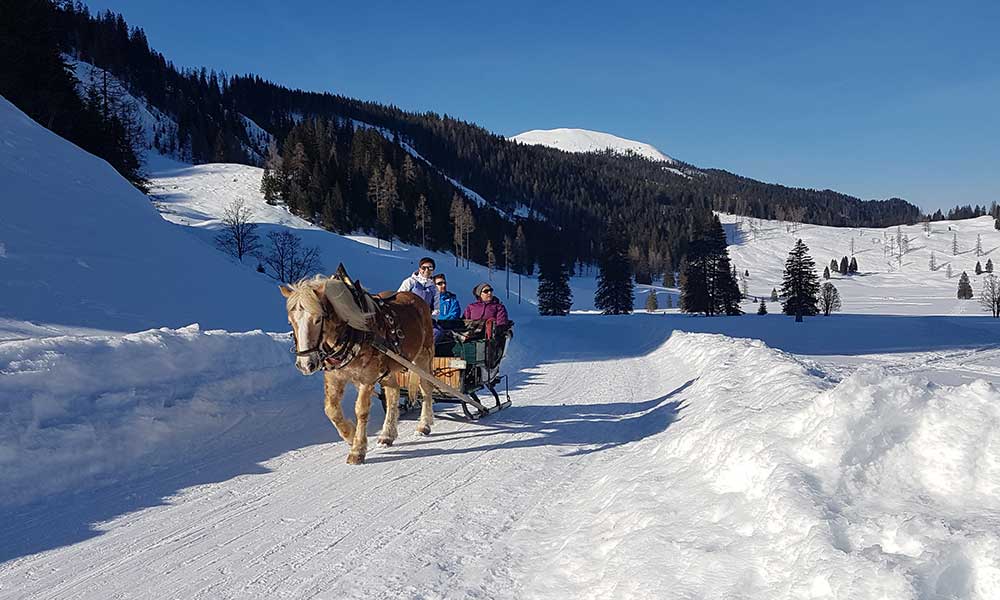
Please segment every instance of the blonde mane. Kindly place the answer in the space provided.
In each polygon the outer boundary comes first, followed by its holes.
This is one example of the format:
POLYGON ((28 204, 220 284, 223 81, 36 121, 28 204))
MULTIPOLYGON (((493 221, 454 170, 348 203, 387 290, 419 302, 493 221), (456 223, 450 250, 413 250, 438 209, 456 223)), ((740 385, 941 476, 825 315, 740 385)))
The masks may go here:
POLYGON ((306 311, 315 314, 323 314, 324 310, 316 293, 322 290, 337 317, 351 327, 360 331, 370 331, 369 320, 372 315, 372 307, 366 292, 362 297, 365 304, 365 310, 360 309, 355 302, 348 285, 338 278, 318 275, 287 285, 291 292, 286 301, 286 310, 291 311, 297 306, 306 311))

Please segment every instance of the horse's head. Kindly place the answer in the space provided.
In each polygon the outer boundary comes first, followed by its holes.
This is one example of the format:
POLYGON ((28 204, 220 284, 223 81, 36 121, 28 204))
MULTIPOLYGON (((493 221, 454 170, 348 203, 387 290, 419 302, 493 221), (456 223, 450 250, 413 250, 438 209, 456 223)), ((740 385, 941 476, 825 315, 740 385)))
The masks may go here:
POLYGON ((340 279, 317 276, 287 286, 283 285, 279 288, 286 301, 286 307, 295 342, 296 366, 304 375, 310 375, 323 368, 323 359, 347 326, 363 331, 368 331, 367 319, 370 313, 362 311, 355 305, 347 285, 340 279))
POLYGON ((278 288, 286 299, 286 307, 295 342, 296 366, 304 375, 313 374, 322 367, 321 348, 324 342, 328 340, 333 328, 329 321, 333 312, 325 295, 325 287, 326 279, 317 277, 278 288))

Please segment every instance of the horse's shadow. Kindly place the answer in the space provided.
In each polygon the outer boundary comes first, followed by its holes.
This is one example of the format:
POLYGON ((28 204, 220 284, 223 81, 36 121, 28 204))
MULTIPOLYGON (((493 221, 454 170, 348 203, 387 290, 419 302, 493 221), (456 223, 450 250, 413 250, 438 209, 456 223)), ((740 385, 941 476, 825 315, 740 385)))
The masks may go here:
POLYGON ((590 404, 536 405, 514 405, 478 423, 481 427, 465 428, 442 434, 436 434, 428 440, 398 441, 394 447, 369 456, 366 462, 373 463, 386 462, 423 456, 438 456, 473 453, 499 449, 508 450, 547 446, 563 448, 562 456, 579 456, 607 450, 660 433, 681 418, 679 414, 686 406, 683 400, 675 398, 694 383, 690 380, 667 394, 645 401, 590 404), (478 440, 482 442, 447 448, 430 443, 436 440, 478 440))

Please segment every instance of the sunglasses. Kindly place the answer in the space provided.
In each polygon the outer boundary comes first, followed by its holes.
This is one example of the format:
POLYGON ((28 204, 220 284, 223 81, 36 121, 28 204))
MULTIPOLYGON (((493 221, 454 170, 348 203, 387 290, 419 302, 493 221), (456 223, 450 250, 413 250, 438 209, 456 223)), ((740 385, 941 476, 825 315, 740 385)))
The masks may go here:
POLYGON ((444 281, 439 281, 435 283, 437 284, 435 285, 440 286, 445 286, 446 284, 446 282, 444 281))
POLYGON ((485 293, 493 293, 493 291, 491 288, 488 288, 481 290, 480 294, 485 293))
POLYGON ((432 271, 434 270, 434 266, 430 265, 423 265, 419 267, 419 270, 425 270, 432 271))

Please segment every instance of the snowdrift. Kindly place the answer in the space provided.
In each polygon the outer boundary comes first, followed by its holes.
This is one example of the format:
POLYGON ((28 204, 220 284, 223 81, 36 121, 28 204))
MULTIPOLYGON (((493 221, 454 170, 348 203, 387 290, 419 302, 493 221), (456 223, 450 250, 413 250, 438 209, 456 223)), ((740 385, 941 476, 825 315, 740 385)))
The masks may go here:
POLYGON ((145 196, 127 183, 107 164, 33 122, 9 102, 0 97, 0 178, 4 183, 2 219, 0 229, 0 316, 47 325, 69 332, 78 327, 117 331, 133 331, 162 326, 182 326, 197 322, 206 327, 235 330, 284 328, 283 301, 270 280, 233 262, 209 244, 200 241, 183 228, 164 221, 145 196))
POLYGON ((0 505, 19 504, 67 490, 81 491, 173 462, 192 460, 191 449, 202 455, 213 439, 239 424, 245 434, 254 428, 243 421, 255 416, 263 418, 289 409, 288 397, 303 398, 305 407, 317 408, 316 390, 302 391, 308 381, 291 368, 288 336, 258 332, 203 331, 193 326, 177 330, 159 329, 121 336, 59 337, 0 343, 0 482, 0 505))
POLYGON ((915 377, 890 376, 878 369, 863 369, 839 382, 790 355, 770 349, 761 342, 707 334, 676 333, 655 355, 664 370, 676 370, 680 356, 697 375, 686 390, 679 421, 660 435, 637 442, 626 455, 595 469, 575 487, 581 492, 552 512, 567 516, 561 527, 546 532, 533 587, 546 597, 853 598, 997 598, 1000 591, 1000 393, 984 381, 956 387, 937 386, 915 377))

